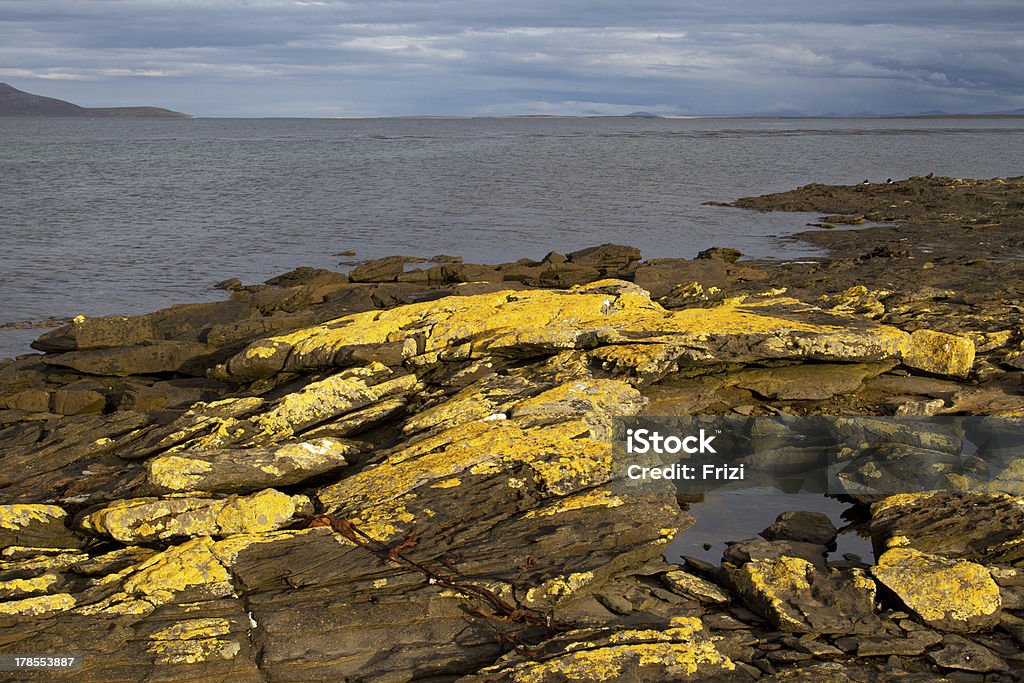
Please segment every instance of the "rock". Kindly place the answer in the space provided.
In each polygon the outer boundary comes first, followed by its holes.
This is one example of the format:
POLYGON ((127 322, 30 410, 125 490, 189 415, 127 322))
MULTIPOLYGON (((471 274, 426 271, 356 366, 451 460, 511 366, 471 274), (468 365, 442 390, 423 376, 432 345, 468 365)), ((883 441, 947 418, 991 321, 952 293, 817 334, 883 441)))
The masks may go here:
POLYGON ((384 258, 371 260, 352 269, 348 274, 348 279, 352 282, 389 282, 394 281, 403 273, 407 259, 401 256, 392 256, 384 258))
POLYGON ((301 267, 267 280, 266 284, 277 287, 317 286, 346 284, 350 281, 344 274, 320 268, 301 267))
POLYGON ((786 557, 802 559, 818 567, 824 567, 827 548, 823 545, 804 542, 784 540, 769 540, 754 539, 730 544, 723 555, 723 563, 730 563, 737 566, 753 561, 764 560, 774 560, 786 557))
POLYGON ((106 396, 96 391, 88 390, 58 389, 51 396, 50 408, 53 413, 64 415, 95 414, 103 412, 106 406, 106 396))
POLYGON ((43 413, 48 412, 51 401, 51 397, 50 393, 42 389, 31 389, 26 389, 2 396, 0 396, 0 407, 9 410, 14 410, 37 413, 43 413))
POLYGON ((969 338, 923 329, 911 333, 909 346, 903 356, 903 364, 908 367, 941 376, 966 377, 970 372, 974 362, 975 354, 974 344, 969 338))
POLYGON ((926 553, 964 559, 983 564, 1019 565, 1024 558, 1024 548, 1020 541, 1024 527, 1024 506, 1019 498, 997 494, 953 494, 939 493, 891 496, 872 505, 870 531, 876 555, 881 555, 890 546, 904 546, 926 553))
POLYGON ((47 548, 78 548, 83 543, 65 526, 66 512, 61 508, 54 505, 23 504, 0 505, 0 549, 16 546, 47 548))
POLYGON ((268 376, 284 370, 299 371, 349 365, 359 350, 401 344, 403 356, 420 366, 450 359, 476 360, 492 356, 536 357, 573 349, 610 345, 601 351, 602 362, 612 368, 658 376, 682 364, 710 364, 723 359, 745 362, 768 358, 811 358, 819 360, 875 361, 896 358, 908 338, 904 332, 871 323, 831 324, 841 322, 824 313, 812 313, 816 323, 801 322, 809 316, 808 306, 790 299, 732 300, 713 308, 666 312, 632 284, 604 280, 568 291, 501 292, 406 306, 386 311, 357 314, 306 330, 256 342, 215 370, 219 378, 240 381, 268 376), (637 337, 645 338, 643 344, 634 343, 637 337))
POLYGON ((694 260, 662 258, 648 260, 638 266, 634 275, 634 282, 639 286, 649 291, 652 298, 658 299, 667 295, 678 285, 685 285, 695 282, 706 288, 714 287, 723 288, 729 284, 728 269, 726 263, 719 259, 708 259, 694 260))
POLYGON ((780 540, 787 540, 814 544, 824 546, 831 546, 835 541, 838 532, 826 514, 817 512, 793 511, 781 513, 772 525, 759 534, 769 541, 780 540))
POLYGON ((230 278, 219 282, 214 285, 215 289, 230 291, 238 291, 243 288, 243 284, 241 280, 237 278, 230 278))
POLYGON ((599 246, 584 249, 566 254, 567 259, 570 263, 596 269, 601 276, 614 276, 628 270, 631 265, 641 259, 641 253, 638 248, 607 243, 599 246))
POLYGON ((925 630, 911 632, 903 637, 869 637, 857 639, 856 653, 858 657, 899 655, 900 656, 916 656, 922 654, 930 647, 943 640, 943 636, 937 632, 925 630))
POLYGON ((750 607, 767 618, 783 631, 794 633, 875 633, 881 629, 881 623, 874 614, 875 585, 861 569, 823 570, 804 559, 784 556, 777 559, 754 560, 728 572, 736 590, 750 607))
POLYGON ((81 527, 87 531, 106 536, 123 543, 143 543, 177 538, 211 536, 225 537, 237 534, 256 534, 277 530, 292 522, 295 515, 312 513, 310 501, 304 496, 289 496, 271 488, 249 496, 233 496, 221 499, 191 497, 126 499, 117 501, 103 509, 88 515, 81 520, 81 527))
POLYGON ((813 364, 809 363, 782 367, 746 369, 736 373, 730 373, 726 379, 726 386, 734 385, 751 391, 765 398, 783 400, 824 400, 839 394, 853 393, 859 389, 864 381, 891 369, 895 363, 875 364, 813 364))
POLYGON ((890 290, 870 290, 862 285, 858 285, 850 288, 838 294, 827 294, 819 297, 817 303, 824 309, 839 313, 853 314, 875 319, 884 315, 886 311, 885 301, 891 297, 894 292, 890 290))
POLYGON ((735 263, 742 256, 741 252, 735 249, 726 247, 713 247, 702 251, 698 254, 697 259, 707 260, 708 259, 716 259, 731 264, 735 263))
POLYGON ((546 644, 547 656, 541 661, 532 661, 520 655, 508 655, 495 664, 464 680, 468 683, 532 681, 550 683, 569 681, 662 681, 745 680, 735 676, 736 664, 719 651, 711 638, 703 629, 699 619, 688 617, 676 617, 665 630, 623 630, 607 633, 581 633, 576 637, 585 638, 588 646, 573 648, 573 641, 568 638, 546 644))
POLYGON ((681 571, 670 571, 662 576, 662 580, 669 589, 681 595, 689 596, 703 603, 720 605, 729 603, 731 599, 723 590, 714 584, 691 574, 681 571))
POLYGON ((217 350, 204 344, 191 342, 155 341, 135 346, 123 347, 110 347, 63 353, 44 357, 44 362, 50 365, 72 368, 82 373, 105 376, 152 375, 164 373, 177 373, 202 377, 208 364, 213 363, 217 350))
POLYGON ((871 570, 873 576, 883 585, 897 596, 902 603, 931 627, 946 631, 975 631, 993 626, 999 622, 1002 603, 998 587, 985 567, 965 560, 949 560, 908 548, 894 548, 885 552, 871 570))
POLYGON ((113 398, 118 409, 125 411, 153 412, 177 408, 186 408, 196 403, 213 401, 222 396, 229 389, 227 384, 203 378, 182 378, 184 379, 164 380, 147 383, 132 381, 127 382, 118 389, 113 398))
POLYGON ((522 281, 534 287, 565 288, 592 282, 600 279, 601 273, 597 268, 571 263, 565 263, 548 267, 533 276, 525 276, 522 281))
POLYGON ((270 486, 292 486, 348 465, 346 457, 350 458, 363 450, 360 445, 329 438, 319 438, 308 441, 300 441, 267 448, 229 449, 207 451, 193 454, 186 452, 158 456, 145 461, 146 482, 152 491, 160 495, 196 491, 221 492, 247 492, 270 486))
POLYGON ((0 601, 16 600, 40 594, 57 593, 64 583, 62 577, 55 573, 44 573, 38 576, 30 578, 21 578, 5 580, 0 580, 0 601))
POLYGON ((32 344, 32 348, 49 353, 57 353, 134 346, 151 342, 170 341, 201 343, 210 327, 251 317, 255 314, 250 304, 246 300, 235 299, 228 301, 173 306, 153 313, 137 316, 113 316, 94 318, 79 316, 66 325, 43 335, 32 344))
POLYGON ((960 636, 948 635, 942 639, 943 647, 936 651, 928 654, 928 658, 937 665, 944 668, 978 672, 989 672, 1008 671, 1008 665, 993 652, 984 646, 960 636))

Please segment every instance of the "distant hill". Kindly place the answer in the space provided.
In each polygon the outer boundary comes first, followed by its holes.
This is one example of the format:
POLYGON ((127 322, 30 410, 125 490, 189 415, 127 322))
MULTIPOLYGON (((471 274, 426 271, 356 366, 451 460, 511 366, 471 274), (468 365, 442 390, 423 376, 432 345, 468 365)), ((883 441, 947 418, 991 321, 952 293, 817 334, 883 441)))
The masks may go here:
POLYGON ((148 117, 191 118, 191 115, 156 107, 132 107, 88 108, 79 106, 69 102, 53 98, 31 94, 17 89, 5 83, 0 83, 0 117, 148 117))

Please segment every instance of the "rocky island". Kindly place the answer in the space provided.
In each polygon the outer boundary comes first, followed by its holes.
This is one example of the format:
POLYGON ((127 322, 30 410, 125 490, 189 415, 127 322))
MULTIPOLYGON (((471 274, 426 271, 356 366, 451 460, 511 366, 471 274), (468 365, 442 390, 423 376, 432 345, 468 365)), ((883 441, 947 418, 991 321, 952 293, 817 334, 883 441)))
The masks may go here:
MULTIPOLYGON (((734 203, 743 209, 817 212, 816 229, 797 236, 827 249, 828 256, 797 263, 741 260, 735 249, 713 248, 692 259, 648 259, 631 247, 611 244, 496 266, 398 256, 366 262, 346 274, 302 267, 257 285, 225 280, 229 299, 130 317, 77 318, 34 342, 39 352, 0 364, 0 653, 80 655, 79 669, 47 673, 48 680, 350 681, 1019 681, 1024 667, 1024 469, 1019 457, 998 474, 1013 492, 995 493, 959 480, 936 492, 850 499, 851 516, 872 541, 875 557, 831 557, 836 530, 822 514, 793 509, 755 539, 735 538, 719 563, 663 557, 668 543, 690 527, 701 507, 672 493, 631 495, 612 488, 612 419, 633 415, 1024 416, 1024 178, 974 180, 928 177, 846 187, 815 185, 734 203)), ((900 444, 922 458, 935 454, 910 437, 900 444)))
POLYGON ((144 106, 116 107, 82 107, 63 100, 37 95, 22 91, 4 83, 0 83, 0 117, 147 117, 170 118, 191 118, 191 115, 158 107, 144 106))

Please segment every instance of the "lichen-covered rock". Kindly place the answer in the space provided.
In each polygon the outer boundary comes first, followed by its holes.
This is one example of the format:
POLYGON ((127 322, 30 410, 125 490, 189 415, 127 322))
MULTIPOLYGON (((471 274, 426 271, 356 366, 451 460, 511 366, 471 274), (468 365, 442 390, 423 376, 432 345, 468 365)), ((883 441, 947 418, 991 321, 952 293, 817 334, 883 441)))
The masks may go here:
POLYGON ((664 355, 662 375, 678 362, 704 364, 724 359, 746 361, 768 358, 812 358, 820 360, 874 361, 900 358, 909 337, 902 331, 853 318, 834 316, 789 298, 730 299, 715 307, 671 312, 650 301, 648 294, 634 285, 609 279, 563 291, 504 292, 445 299, 388 310, 353 315, 313 328, 256 342, 218 368, 217 375, 237 382, 267 376, 286 370, 311 370, 352 364, 354 356, 362 349, 400 343, 402 356, 421 365, 447 360, 474 359, 490 355, 525 357, 554 354, 562 350, 637 343, 637 339, 664 355))
POLYGON ((784 556, 777 559, 755 560, 728 571, 735 588, 751 608, 764 616, 784 631, 799 633, 871 633, 881 630, 881 623, 874 614, 875 584, 859 569, 820 569, 806 559, 784 556))
POLYGON ((881 584, 894 593, 905 606, 934 628, 949 631, 975 631, 995 625, 999 620, 1002 605, 999 588, 985 567, 965 560, 950 560, 908 548, 891 548, 880 557, 876 566, 871 569, 872 574, 881 584))
POLYGON ((0 580, 0 600, 9 600, 39 594, 54 593, 63 582, 59 574, 47 572, 31 578, 16 578, 0 580))
POLYGON ((664 629, 623 630, 611 633, 590 633, 572 634, 579 640, 563 642, 561 651, 555 649, 556 643, 548 644, 542 661, 523 661, 523 657, 510 657, 463 680, 467 683, 559 683, 569 681, 708 681, 749 681, 748 675, 737 671, 735 663, 717 649, 714 642, 703 629, 700 620, 692 617, 677 617, 664 629))
POLYGON ((703 603, 720 605, 729 603, 731 599, 727 593, 713 583, 689 573, 682 571, 676 570, 665 573, 661 578, 669 589, 681 595, 690 596, 703 603))
POLYGON ((149 498, 120 500, 83 518, 81 524, 85 530, 107 536, 123 543, 137 543, 184 537, 215 536, 221 537, 236 534, 251 534, 277 530, 292 522, 296 514, 308 514, 312 512, 310 501, 304 496, 289 496, 271 488, 249 496, 232 496, 222 499, 179 497, 161 499, 149 498))
POLYGON ((904 354, 903 364, 911 368, 934 374, 958 377, 966 377, 972 369, 975 356, 974 342, 966 337, 923 329, 914 331, 911 335, 909 345, 904 354))
POLYGON ((994 564, 1016 566, 1024 562, 1024 499, 1002 494, 987 494, 967 493, 961 494, 936 493, 932 494, 905 494, 888 497, 872 505, 870 531, 875 552, 877 557, 892 547, 905 547, 949 558, 960 558, 987 565, 994 564))
POLYGON ((62 508, 52 505, 28 504, 15 504, 13 505, 0 505, 0 550, 12 546, 26 546, 56 548, 75 548, 83 544, 65 525, 66 513, 62 508))
POLYGON ((346 457, 352 457, 365 449, 362 445, 337 439, 320 438, 277 445, 273 447, 228 449, 157 456, 147 460, 144 464, 148 488, 159 495, 194 491, 223 492, 247 492, 271 486, 281 487, 300 483, 347 465, 346 457))
POLYGON ((865 381, 891 369, 896 362, 864 364, 802 364, 772 368, 753 368, 731 373, 725 378, 726 386, 737 386, 769 399, 792 400, 824 400, 839 394, 847 394, 856 391, 865 381))

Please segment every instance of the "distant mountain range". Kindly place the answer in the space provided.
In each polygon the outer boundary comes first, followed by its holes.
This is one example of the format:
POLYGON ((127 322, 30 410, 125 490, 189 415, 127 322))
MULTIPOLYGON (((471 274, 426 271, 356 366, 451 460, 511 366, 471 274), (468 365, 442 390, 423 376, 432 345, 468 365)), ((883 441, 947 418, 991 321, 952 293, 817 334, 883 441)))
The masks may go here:
POLYGON ((53 98, 31 94, 17 89, 5 83, 0 83, 0 117, 152 117, 175 118, 191 118, 191 115, 162 108, 145 106, 130 107, 91 108, 82 107, 69 102, 53 98))

